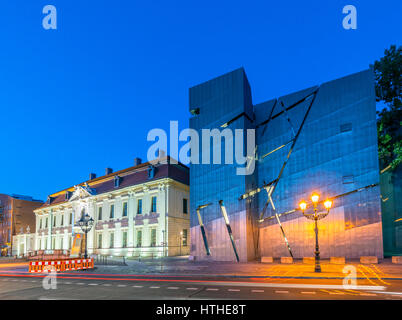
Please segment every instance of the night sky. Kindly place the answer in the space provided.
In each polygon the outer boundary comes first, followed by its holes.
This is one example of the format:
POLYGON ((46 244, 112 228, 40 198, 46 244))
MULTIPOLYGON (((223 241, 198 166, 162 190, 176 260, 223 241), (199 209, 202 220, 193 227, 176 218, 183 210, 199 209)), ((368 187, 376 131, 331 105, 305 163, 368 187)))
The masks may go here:
POLYGON ((141 157, 145 162, 147 150, 151 143, 146 141, 148 131, 154 128, 168 129, 170 120, 178 120, 180 129, 188 127, 188 88, 239 67, 244 66, 251 85, 254 104, 259 102, 366 69, 392 44, 401 45, 402 31, 401 19, 402 1, 336 1, 266 1, 209 1, 150 1, 117 0, 111 1, 69 1, 3 0, 1 4, 0 97, 1 123, 0 193, 29 195, 45 200, 47 195, 86 180, 91 171, 103 176, 105 167, 112 167, 115 171, 132 165, 134 157, 141 157), (345 30, 342 26, 342 7, 351 3, 357 7, 357 30, 345 30), (47 3, 57 7, 57 30, 45 30, 42 26, 42 9, 47 3))

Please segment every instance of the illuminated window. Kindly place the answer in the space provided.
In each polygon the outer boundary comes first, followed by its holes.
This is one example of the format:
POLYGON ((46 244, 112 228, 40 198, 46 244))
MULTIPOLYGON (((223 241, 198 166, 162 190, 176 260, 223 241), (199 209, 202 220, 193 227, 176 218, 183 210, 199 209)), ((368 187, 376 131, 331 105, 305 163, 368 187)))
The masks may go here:
POLYGON ((188 234, 187 229, 183 229, 182 232, 182 242, 183 246, 187 246, 188 244, 188 234))
POLYGON ((151 247, 155 247, 156 245, 156 229, 151 229, 151 241, 150 245, 151 247))
POLYGON ((152 197, 151 212, 153 212, 153 213, 157 212, 157 197, 155 196, 152 197))
POLYGON ((127 216, 128 208, 128 204, 129 203, 125 202, 123 204, 123 211, 122 216, 125 217, 127 216))
POLYGON ((113 203, 110 207, 110 218, 114 218, 114 206, 113 203))
POLYGON ((138 230, 137 233, 137 247, 142 247, 142 230, 138 230))
POLYGON ((114 233, 110 233, 110 248, 113 248, 114 246, 114 233))
POLYGON ((138 199, 137 206, 137 214, 142 214, 142 199, 138 199))
POLYGON ((122 247, 125 248, 127 247, 127 232, 123 232, 122 247))

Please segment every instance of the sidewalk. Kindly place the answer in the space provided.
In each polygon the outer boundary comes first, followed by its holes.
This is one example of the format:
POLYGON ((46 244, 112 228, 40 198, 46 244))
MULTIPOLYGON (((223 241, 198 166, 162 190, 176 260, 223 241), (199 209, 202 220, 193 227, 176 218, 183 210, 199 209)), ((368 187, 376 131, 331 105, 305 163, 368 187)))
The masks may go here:
POLYGON ((363 265, 358 261, 349 262, 345 265, 334 265, 325 260, 321 263, 322 273, 314 273, 314 264, 304 264, 300 261, 290 264, 282 264, 278 263, 266 264, 255 262, 242 263, 228 262, 198 261, 197 262, 189 261, 185 258, 176 258, 178 257, 153 260, 144 260, 140 262, 137 260, 126 260, 127 266, 111 266, 95 265, 98 271, 104 273, 131 274, 165 275, 186 276, 205 276, 212 277, 216 276, 250 278, 326 278, 343 279, 348 274, 343 272, 345 266, 352 266, 356 268, 357 278, 366 279, 379 279, 402 280, 402 265, 392 264, 390 259, 386 259, 378 264, 363 265))

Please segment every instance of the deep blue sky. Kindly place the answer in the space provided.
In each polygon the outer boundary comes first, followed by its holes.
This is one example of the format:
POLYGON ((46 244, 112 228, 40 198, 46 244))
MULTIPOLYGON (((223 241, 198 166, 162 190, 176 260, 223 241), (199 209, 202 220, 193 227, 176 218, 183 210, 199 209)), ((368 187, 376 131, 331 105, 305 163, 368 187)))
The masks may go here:
POLYGON ((241 66, 245 68, 252 88, 253 100, 256 103, 365 69, 392 44, 401 45, 402 31, 400 20, 402 12, 402 0, 368 1, 309 1, 221 1, 215 0, 151 1, 118 0, 110 1, 48 0, 2 0, 0 6, 1 47, 0 54, 0 133, 1 137, 0 180, 0 193, 14 193, 31 195, 44 200, 47 195, 86 180, 90 172, 102 175, 106 166, 119 170, 132 165, 134 157, 138 156, 145 160, 147 150, 151 143, 146 141, 147 132, 153 128, 168 128, 170 120, 178 120, 180 128, 188 127, 188 88, 241 66), (58 30, 42 29, 42 7, 47 4, 55 5, 58 11, 58 30), (357 30, 343 30, 342 25, 342 7, 350 3, 357 7, 357 30))

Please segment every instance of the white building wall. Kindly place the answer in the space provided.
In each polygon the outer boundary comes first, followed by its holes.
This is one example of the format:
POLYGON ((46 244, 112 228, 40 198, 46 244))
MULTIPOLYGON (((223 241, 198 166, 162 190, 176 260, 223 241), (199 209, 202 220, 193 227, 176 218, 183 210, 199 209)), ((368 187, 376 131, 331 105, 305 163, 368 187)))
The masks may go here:
MULTIPOLYGON (((104 194, 79 199, 49 208, 36 209, 36 227, 35 234, 32 234, 32 246, 24 246, 25 255, 27 251, 42 250, 70 250, 73 236, 72 232, 81 232, 80 228, 72 226, 80 219, 82 208, 94 219, 95 223, 88 235, 88 253, 114 256, 139 257, 170 255, 178 255, 180 251, 180 232, 184 229, 188 230, 187 248, 182 246, 181 250, 182 254, 188 254, 190 246, 190 234, 189 213, 183 214, 183 198, 189 199, 189 186, 167 179, 163 179, 114 191, 104 194), (156 245, 151 247, 151 229, 156 229, 156 245), (153 195, 157 197, 157 209, 155 214, 151 212, 153 195), (140 248, 137 238, 137 230, 142 230, 142 242, 140 248), (124 202, 128 202, 127 217, 122 216, 124 202), (127 232, 127 247, 123 249, 123 232, 127 232), (142 214, 138 215, 138 199, 142 199, 142 214), (98 235, 102 234, 102 246, 98 249, 98 235), (110 235, 114 233, 114 246, 110 248, 110 235), (114 204, 114 217, 110 219, 110 208, 114 204), (102 220, 98 219, 98 209, 102 207, 102 220), (73 212, 74 222, 70 224, 70 216, 73 212), (53 217, 57 218, 56 223, 53 227, 53 217), (164 248, 164 240, 168 241, 164 248)), ((20 234, 15 241, 20 241, 20 234)))

